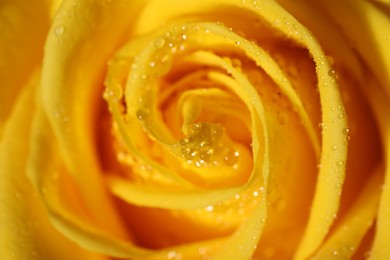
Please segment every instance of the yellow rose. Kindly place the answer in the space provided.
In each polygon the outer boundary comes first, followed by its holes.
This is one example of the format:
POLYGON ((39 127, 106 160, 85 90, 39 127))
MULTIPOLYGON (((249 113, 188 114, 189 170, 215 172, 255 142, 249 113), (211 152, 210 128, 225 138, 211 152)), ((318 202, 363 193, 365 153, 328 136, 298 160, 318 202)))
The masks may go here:
POLYGON ((30 1, 8 0, 0 4, 0 185, 0 259, 304 259, 355 258, 390 259, 390 171, 390 120, 390 7, 387 1, 347 0, 314 1, 232 0, 215 1, 135 0, 30 1))

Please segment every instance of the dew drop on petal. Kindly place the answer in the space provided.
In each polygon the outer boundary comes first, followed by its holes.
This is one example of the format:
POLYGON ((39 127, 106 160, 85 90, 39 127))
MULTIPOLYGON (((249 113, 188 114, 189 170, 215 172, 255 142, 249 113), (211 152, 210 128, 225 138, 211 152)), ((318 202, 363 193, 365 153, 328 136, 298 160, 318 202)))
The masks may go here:
POLYGON ((236 151, 229 149, 227 153, 225 154, 224 159, 225 164, 231 166, 231 165, 235 165, 236 164, 238 160, 240 155, 238 151, 236 151))
POLYGON ((337 164, 337 166, 341 166, 340 167, 344 165, 344 162, 342 161, 338 161, 337 164))
POLYGON ((55 35, 59 36, 63 35, 63 34, 65 30, 64 26, 60 26, 56 27, 54 32, 55 34, 55 35))
POLYGON ((184 138, 180 140, 179 143, 181 146, 187 146, 185 145, 189 144, 190 140, 188 138, 184 138))
POLYGON ((333 70, 329 70, 328 73, 329 76, 333 76, 335 73, 335 71, 333 70))
POLYGON ((162 48, 165 44, 165 39, 161 37, 162 38, 158 38, 155 42, 155 47, 158 48, 162 48))
POLYGON ((214 208, 211 204, 209 207, 208 205, 205 209, 206 211, 211 212, 215 209, 214 208))
POLYGON ((141 121, 144 121, 148 116, 148 112, 142 109, 138 109, 140 110, 137 110, 136 114, 137 118, 141 121))

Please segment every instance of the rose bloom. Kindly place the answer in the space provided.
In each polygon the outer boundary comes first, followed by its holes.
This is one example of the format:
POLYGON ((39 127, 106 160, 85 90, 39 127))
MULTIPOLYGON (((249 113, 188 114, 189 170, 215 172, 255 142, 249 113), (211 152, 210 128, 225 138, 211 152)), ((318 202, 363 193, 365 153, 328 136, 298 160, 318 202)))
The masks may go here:
POLYGON ((166 0, 30 0, 2 0, 0 9, 0 259, 34 259, 377 259, 390 259, 390 7, 388 1, 372 0, 279 0, 206 0, 188 1, 166 0))

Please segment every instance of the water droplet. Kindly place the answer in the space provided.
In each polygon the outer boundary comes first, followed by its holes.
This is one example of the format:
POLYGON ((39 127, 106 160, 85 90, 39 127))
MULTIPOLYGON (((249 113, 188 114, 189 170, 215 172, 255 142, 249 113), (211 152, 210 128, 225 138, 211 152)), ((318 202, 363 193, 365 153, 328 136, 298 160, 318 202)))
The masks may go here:
POLYGON ((156 66, 154 65, 156 65, 154 61, 152 61, 151 63, 150 61, 150 65, 149 63, 150 67, 152 67, 152 68, 156 66))
POLYGON ((336 250, 334 250, 333 253, 334 256, 338 255, 338 251, 336 250))
POLYGON ((179 141, 179 142, 181 146, 185 146, 191 141, 187 138, 184 138, 179 141))
POLYGON ((155 47, 158 48, 162 48, 165 44, 165 39, 161 37, 159 38, 155 41, 155 47))
POLYGON ((199 168, 200 167, 205 165, 205 161, 203 160, 196 160, 195 162, 195 166, 199 168))
POLYGON ((195 157, 198 153, 197 151, 193 151, 190 153, 191 157, 195 157))
POLYGON ((204 147, 208 145, 208 142, 204 141, 200 142, 199 146, 202 147, 204 147))
POLYGON ((170 62, 170 56, 166 54, 161 58, 160 62, 163 64, 168 62, 169 60, 170 62))
POLYGON ((256 197, 260 194, 259 193, 258 191, 254 191, 253 194, 254 197, 256 197))
POLYGON ((141 109, 137 110, 136 115, 136 117, 141 121, 147 120, 146 119, 148 116, 148 112, 146 110, 141 109))
POLYGON ((54 33, 55 31, 55 35, 59 36, 63 35, 63 34, 65 30, 64 26, 58 26, 57 28, 56 26, 54 33))
POLYGON ((206 211, 211 212, 215 209, 214 208, 211 204, 209 207, 208 205, 205 209, 206 211))
POLYGON ((121 85, 119 84, 114 84, 106 89, 106 91, 108 95, 108 97, 112 98, 116 100, 121 99, 123 95, 123 90, 121 85))
POLYGON ((338 161, 337 164, 337 166, 341 166, 340 167, 344 165, 344 162, 342 161, 338 161))
POLYGON ((332 151, 336 151, 337 150, 337 146, 335 145, 332 146, 332 151))
POLYGON ((184 34, 180 37, 184 40, 188 39, 187 38, 187 35, 185 34, 184 34))
POLYGON ((335 71, 333 70, 329 70, 328 73, 329 76, 333 76, 335 73, 335 71))
POLYGON ((184 148, 181 150, 181 152, 185 157, 188 157, 186 156, 190 154, 192 150, 188 147, 184 148))
POLYGON ((223 158, 226 165, 235 165, 237 162, 239 158, 239 154, 240 155, 238 151, 235 151, 231 149, 230 148, 226 154, 225 154, 224 158, 223 158))
POLYGON ((200 158, 204 161, 209 161, 211 157, 212 153, 213 152, 209 152, 213 150, 212 149, 208 149, 210 150, 200 152, 199 155, 200 158))
POLYGON ((348 129, 350 128, 344 128, 342 131, 342 132, 344 135, 348 135, 350 130, 348 129))

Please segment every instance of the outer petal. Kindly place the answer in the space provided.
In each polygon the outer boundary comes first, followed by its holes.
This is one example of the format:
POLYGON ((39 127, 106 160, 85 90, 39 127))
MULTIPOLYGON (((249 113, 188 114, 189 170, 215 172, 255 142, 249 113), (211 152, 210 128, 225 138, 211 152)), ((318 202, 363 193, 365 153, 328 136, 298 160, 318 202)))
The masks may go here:
POLYGON ((315 1, 315 5, 318 5, 319 9, 324 11, 342 30, 345 36, 357 50, 384 88, 388 95, 390 95, 390 75, 389 71, 390 65, 390 48, 388 48, 390 41, 390 19, 388 15, 368 1, 353 1, 349 0, 340 2, 341 1, 326 1, 328 2, 319 1, 315 1))
POLYGON ((390 238, 390 209, 389 205, 390 197, 390 170, 389 166, 390 158, 390 140, 389 136, 390 126, 389 118, 390 80, 390 51, 389 47, 390 39, 390 18, 386 12, 379 9, 369 1, 330 1, 322 3, 318 0, 315 4, 327 14, 337 25, 341 27, 347 39, 354 45, 377 79, 377 80, 366 79, 366 84, 363 90, 369 98, 376 114, 380 127, 385 154, 386 175, 378 215, 376 234, 372 252, 372 257, 380 259, 386 259, 390 257, 390 250, 388 246, 388 242, 390 238))
POLYGON ((382 191, 377 218, 376 234, 375 235, 374 242, 370 256, 374 259, 388 259, 390 256, 390 250, 388 246, 388 242, 390 238, 390 168, 389 163, 390 165, 390 122, 389 117, 390 111, 389 100, 390 98, 375 80, 370 80, 367 85, 371 87, 366 93, 373 105, 380 125, 383 142, 385 171, 385 178, 384 183, 382 186, 382 191))
POLYGON ((135 1, 130 4, 126 1, 95 1, 88 0, 80 2, 64 1, 54 20, 45 48, 45 55, 42 75, 42 92, 44 108, 52 125, 67 167, 80 189, 88 209, 99 224, 120 237, 125 237, 124 228, 120 226, 118 217, 114 212, 110 200, 105 192, 100 177, 100 171, 96 157, 96 148, 93 143, 93 129, 99 91, 101 91, 101 80, 108 57, 118 46, 126 35, 126 31, 131 29, 131 24, 139 7, 139 1, 135 1), (128 11, 128 15, 122 14, 128 11))
POLYGON ((362 192, 356 199, 348 214, 342 219, 336 229, 325 243, 321 247, 317 253, 313 257, 313 259, 327 259, 331 258, 338 259, 350 259, 356 251, 361 241, 374 221, 377 211, 380 192, 380 186, 383 178, 382 174, 384 170, 382 168, 377 170, 373 175, 362 192))
POLYGON ((40 64, 43 52, 44 41, 49 28, 50 18, 50 13, 52 10, 52 1, 46 0, 22 1, 24 0, 5 0, 0 2, 0 80, 1 84, 0 107, 0 139, 3 126, 9 114, 21 88, 26 82, 35 68, 40 64))
POLYGON ((0 258, 12 260, 27 259, 104 259, 106 258, 85 251, 57 232, 51 224, 36 192, 27 178, 26 173, 26 165, 29 149, 29 131, 31 128, 31 121, 34 111, 35 86, 38 80, 37 73, 35 75, 26 86, 16 104, 14 111, 10 116, 9 122, 4 130, 4 135, 0 147, 0 176, 1 180, 0 185, 0 220, 1 224, 0 229, 0 258))

